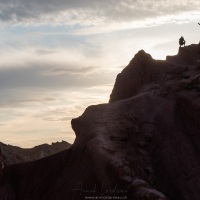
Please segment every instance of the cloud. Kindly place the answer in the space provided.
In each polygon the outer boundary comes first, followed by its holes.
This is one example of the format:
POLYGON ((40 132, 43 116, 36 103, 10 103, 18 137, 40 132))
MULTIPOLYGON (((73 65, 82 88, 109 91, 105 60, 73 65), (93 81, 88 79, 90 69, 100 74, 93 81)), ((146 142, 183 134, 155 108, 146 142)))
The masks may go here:
POLYGON ((58 118, 54 117, 46 117, 44 118, 43 119, 43 120, 52 122, 61 121, 70 121, 74 118, 72 117, 65 117, 61 118, 57 117, 58 118))
POLYGON ((4 123, 0 123, 0 126, 6 126, 6 124, 4 123))
POLYGON ((49 97, 45 97, 43 98, 36 98, 30 99, 32 98, 26 99, 22 99, 12 100, 11 99, 10 104, 15 105, 21 106, 27 104, 31 104, 33 105, 34 103, 38 103, 42 104, 56 101, 56 99, 54 98, 49 97))
POLYGON ((28 89, 23 91, 23 92, 18 89, 5 92, 3 91, 5 90, 1 90, 1 93, 4 95, 0 97, 0 111, 5 114, 5 113, 9 113, 12 109, 12 113, 14 113, 15 110, 15 114, 12 115, 16 117, 23 116, 24 116, 24 109, 25 109, 29 108, 30 110, 35 107, 37 108, 38 107, 46 105, 46 106, 56 104, 58 100, 58 99, 50 97, 47 97, 51 95, 47 93, 49 92, 47 91, 43 91, 42 93, 44 94, 41 94, 41 91, 36 92, 36 91, 31 90, 31 92, 29 91, 30 89, 30 87, 28 91, 28 89), (12 95, 10 94, 7 93, 12 93, 12 95))
MULTIPOLYGON (((57 89, 61 89, 66 88, 68 89, 76 87, 82 87, 80 88, 92 86, 97 84, 110 83, 111 76, 114 80, 115 74, 111 71, 112 72, 107 71, 103 72, 104 76, 102 78, 102 69, 93 67, 79 68, 60 68, 54 69, 52 65, 45 64, 45 66, 41 66, 36 63, 30 65, 26 67, 20 68, 16 68, 5 70, 0 71, 0 81, 1 97, 3 97, 3 93, 7 93, 6 91, 12 90, 25 91, 31 90, 34 91, 38 89, 36 88, 43 89, 47 89, 54 91, 57 89)), ((30 101, 35 101, 38 99, 33 99, 30 101)))
POLYGON ((36 50, 35 53, 39 55, 43 55, 55 53, 57 51, 44 50, 36 50))
POLYGON ((45 76, 56 76, 65 74, 78 75, 82 75, 80 74, 84 75, 89 74, 94 72, 96 72, 94 71, 98 69, 95 67, 86 67, 82 68, 57 68, 50 70, 42 72, 42 75, 45 76))
POLYGON ((149 18, 153 18, 161 16, 179 14, 184 12, 197 11, 200 5, 200 2, 196 0, 186 0, 188 1, 180 0, 175 1, 169 0, 144 0, 140 1, 134 0, 100 0, 102 1, 94 0, 49 0, 17 0, 19 1, 12 0, 8 0, 0 3, 1 12, 0 13, 0 19, 5 22, 20 23, 48 23, 53 24, 64 23, 70 25, 78 24, 83 26, 87 26, 100 24, 104 24, 108 22, 127 22, 139 20, 143 20, 149 18))

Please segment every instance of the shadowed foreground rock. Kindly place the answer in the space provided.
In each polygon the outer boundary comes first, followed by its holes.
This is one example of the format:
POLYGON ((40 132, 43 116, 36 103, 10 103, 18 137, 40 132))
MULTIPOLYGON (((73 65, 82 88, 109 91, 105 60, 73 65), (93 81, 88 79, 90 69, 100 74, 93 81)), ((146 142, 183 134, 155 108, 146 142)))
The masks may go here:
POLYGON ((110 98, 110 103, 88 107, 81 117, 72 120, 72 127, 76 134, 76 140, 70 148, 60 153, 38 161, 9 166, 4 169, 4 181, 0 191, 0 199, 33 200, 53 200, 88 199, 93 196, 101 199, 119 197, 118 199, 143 200, 200 200, 200 194, 200 101, 200 45, 192 45, 179 49, 178 55, 167 57, 167 61, 156 61, 143 51, 138 52, 130 63, 118 76, 110 98))

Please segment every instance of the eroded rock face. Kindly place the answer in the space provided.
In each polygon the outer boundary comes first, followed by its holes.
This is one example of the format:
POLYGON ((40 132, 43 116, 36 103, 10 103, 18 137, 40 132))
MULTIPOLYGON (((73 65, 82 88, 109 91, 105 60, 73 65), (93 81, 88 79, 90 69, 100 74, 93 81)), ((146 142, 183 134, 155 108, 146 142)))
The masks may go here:
POLYGON ((168 57, 166 61, 156 61, 143 51, 139 52, 117 78, 109 103, 95 106, 88 107, 82 116, 72 120, 72 127, 77 135, 74 143, 68 150, 50 157, 37 161, 6 167, 4 171, 5 180, 4 185, 0 190, 11 191, 15 195, 6 199, 16 198, 18 200, 42 200, 85 199, 85 197, 98 196, 117 196, 122 199, 139 200, 200 200, 200 194, 200 130, 200 69, 196 63, 200 57, 198 44, 179 49, 178 56, 168 57))

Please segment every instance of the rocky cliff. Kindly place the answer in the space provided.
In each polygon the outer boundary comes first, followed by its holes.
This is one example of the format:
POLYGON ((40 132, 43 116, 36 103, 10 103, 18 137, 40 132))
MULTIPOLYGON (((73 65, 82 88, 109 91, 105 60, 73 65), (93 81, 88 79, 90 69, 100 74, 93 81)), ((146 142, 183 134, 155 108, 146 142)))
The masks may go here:
POLYGON ((65 150, 70 147, 70 144, 67 142, 63 141, 61 142, 57 142, 50 144, 52 145, 46 144, 40 145, 33 148, 28 148, 24 149, 16 146, 8 145, 5 144, 0 142, 0 148, 2 149, 2 153, 1 158, 4 164, 4 165, 17 164, 23 162, 33 161, 36 160, 41 159, 48 156, 55 154, 61 151, 65 150))
POLYGON ((72 120, 72 126, 76 135, 76 140, 70 148, 58 154, 37 161, 5 167, 3 171, 2 185, 0 191, 0 199, 33 200, 108 199, 153 200, 200 200, 200 194, 200 124, 200 45, 191 45, 180 49, 176 56, 168 56, 165 61, 154 60, 151 56, 143 51, 139 51, 124 70, 118 75, 108 104, 91 106, 86 109, 82 116, 72 120))

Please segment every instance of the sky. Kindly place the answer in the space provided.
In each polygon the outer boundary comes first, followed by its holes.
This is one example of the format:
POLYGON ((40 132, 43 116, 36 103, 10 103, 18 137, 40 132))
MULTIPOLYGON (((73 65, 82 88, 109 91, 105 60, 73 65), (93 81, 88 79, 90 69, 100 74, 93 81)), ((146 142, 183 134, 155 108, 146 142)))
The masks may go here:
POLYGON ((27 148, 44 143, 49 143, 63 140, 73 143, 75 135, 71 127, 71 120, 81 115, 88 106, 103 103, 107 103, 115 81, 116 76, 129 62, 138 51, 142 49, 151 54, 154 59, 164 59, 168 55, 177 54, 179 46, 178 41, 180 37, 184 36, 187 45, 200 42, 200 26, 196 23, 200 22, 200 0, 139 0, 42 0, 0 0, 0 6, 0 133, 0 141, 9 144, 27 148))

